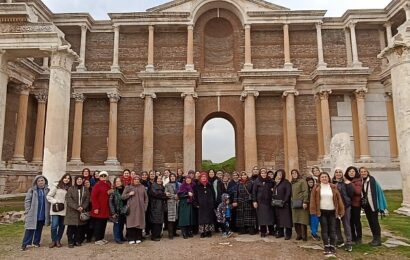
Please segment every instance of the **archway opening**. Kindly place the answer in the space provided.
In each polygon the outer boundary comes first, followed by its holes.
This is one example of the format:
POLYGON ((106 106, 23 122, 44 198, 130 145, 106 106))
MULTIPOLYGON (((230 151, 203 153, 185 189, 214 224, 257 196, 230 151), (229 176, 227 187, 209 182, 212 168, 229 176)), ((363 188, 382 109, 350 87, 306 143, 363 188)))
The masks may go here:
POLYGON ((225 171, 230 172, 234 171, 236 166, 236 148, 235 131, 234 127, 231 122, 223 118, 212 118, 203 125, 202 132, 202 169, 206 171, 210 169, 217 170, 221 170, 225 171))

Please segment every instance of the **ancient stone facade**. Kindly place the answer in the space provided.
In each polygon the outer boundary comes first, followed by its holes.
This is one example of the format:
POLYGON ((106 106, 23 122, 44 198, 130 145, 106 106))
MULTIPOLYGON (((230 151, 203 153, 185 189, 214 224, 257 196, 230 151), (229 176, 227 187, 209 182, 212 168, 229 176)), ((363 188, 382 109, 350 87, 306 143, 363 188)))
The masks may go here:
POLYGON ((349 10, 341 17, 325 17, 325 11, 295 11, 261 0, 173 1, 139 13, 111 13, 108 21, 96 21, 87 14, 54 14, 39 0, 0 0, 0 62, 0 193, 16 192, 16 178, 26 184, 36 173, 43 172, 54 180, 65 171, 78 173, 83 167, 118 172, 125 168, 143 170, 172 168, 201 169, 202 127, 211 118, 222 117, 231 122, 235 130, 237 170, 250 170, 254 165, 291 170, 295 167, 306 173, 313 164, 328 168, 330 157, 330 140, 336 133, 346 132, 350 134, 356 162, 382 174, 399 171, 398 152, 389 65, 387 59, 377 57, 391 42, 398 29, 409 17, 407 1, 393 0, 384 10, 349 10))

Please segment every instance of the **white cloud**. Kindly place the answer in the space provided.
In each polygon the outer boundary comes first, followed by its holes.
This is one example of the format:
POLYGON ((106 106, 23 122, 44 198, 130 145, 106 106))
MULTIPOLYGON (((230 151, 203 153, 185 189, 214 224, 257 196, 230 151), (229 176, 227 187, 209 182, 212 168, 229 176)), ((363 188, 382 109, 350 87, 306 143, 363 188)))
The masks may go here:
POLYGON ((215 118, 210 120, 204 125, 202 133, 202 158, 206 160, 211 160, 217 163, 222 162, 226 160, 235 156, 235 134, 234 129, 230 122, 224 119, 220 118, 215 118))

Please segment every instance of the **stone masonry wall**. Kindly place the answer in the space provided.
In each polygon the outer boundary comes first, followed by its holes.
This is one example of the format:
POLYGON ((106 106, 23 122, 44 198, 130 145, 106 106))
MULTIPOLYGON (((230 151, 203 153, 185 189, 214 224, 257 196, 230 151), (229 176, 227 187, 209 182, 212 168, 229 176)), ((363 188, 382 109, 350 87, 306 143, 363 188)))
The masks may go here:
POLYGON ((290 30, 290 51, 291 61, 295 67, 303 71, 303 75, 309 75, 315 70, 318 63, 317 44, 317 39, 316 30, 290 30))
POLYGON ((340 29, 336 30, 329 30, 325 29, 327 30, 322 30, 322 39, 323 43, 324 59, 327 64, 328 68, 341 67, 347 67, 347 60, 346 43, 344 30, 340 29))
POLYGON ((368 29, 366 30, 357 30, 356 29, 359 60, 362 62, 364 67, 368 67, 374 70, 373 71, 372 75, 378 75, 381 71, 381 60, 376 57, 381 51, 379 39, 379 34, 378 30, 373 29, 373 30, 368 29))
POLYGON ((107 32, 105 33, 97 32, 99 33, 93 32, 87 32, 86 51, 86 66, 88 71, 109 71, 112 64, 113 58, 113 45, 114 33, 107 32))
POLYGON ((283 67, 284 63, 284 54, 283 31, 279 30, 272 31, 258 30, 254 30, 251 32, 252 54, 252 62, 255 69, 266 69, 279 68, 283 67))
POLYGON ((154 39, 154 44, 155 48, 154 55, 154 62, 156 70, 184 70, 187 60, 187 31, 185 26, 183 29, 179 28, 163 30, 156 31, 154 39))
POLYGON ((148 49, 148 32, 146 31, 144 32, 120 33, 119 52, 119 65, 123 73, 128 77, 135 77, 138 72, 145 70, 145 66, 147 65, 148 49))

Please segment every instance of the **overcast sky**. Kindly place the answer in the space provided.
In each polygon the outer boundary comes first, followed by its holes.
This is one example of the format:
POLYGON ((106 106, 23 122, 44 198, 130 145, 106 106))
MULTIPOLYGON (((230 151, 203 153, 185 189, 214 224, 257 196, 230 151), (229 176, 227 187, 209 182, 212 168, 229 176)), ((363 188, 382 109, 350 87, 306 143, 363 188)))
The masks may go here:
MULTIPOLYGON (((168 2, 168 0, 72 0, 43 0, 50 9, 54 12, 64 13, 77 12, 89 12, 96 20, 108 19, 107 13, 144 11, 149 8, 168 2)), ((211 120, 204 126, 203 133, 203 159, 208 159, 214 162, 221 162, 227 160, 235 155, 234 138, 234 131, 232 126, 228 121, 221 119, 211 120)), ((386 7, 390 0, 346 0, 342 1, 338 0, 311 0, 307 1, 299 0, 279 0, 270 2, 295 10, 328 10, 326 16, 341 16, 348 9, 357 9, 364 8, 369 9, 382 8, 386 7)))

